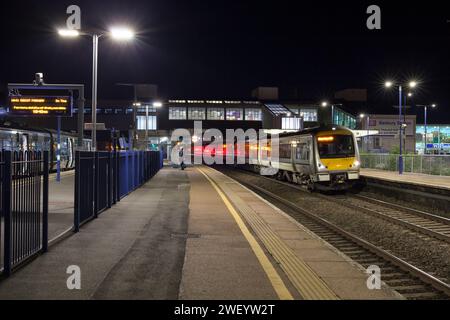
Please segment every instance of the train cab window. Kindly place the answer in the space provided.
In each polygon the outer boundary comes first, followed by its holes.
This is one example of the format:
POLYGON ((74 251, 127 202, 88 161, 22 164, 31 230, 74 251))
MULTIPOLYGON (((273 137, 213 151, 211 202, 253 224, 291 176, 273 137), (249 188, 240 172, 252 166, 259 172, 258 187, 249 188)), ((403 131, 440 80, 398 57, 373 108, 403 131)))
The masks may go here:
POLYGON ((351 135, 335 135, 331 136, 325 136, 317 137, 317 141, 319 154, 320 158, 330 158, 351 157, 355 155, 355 152, 353 138, 351 135))

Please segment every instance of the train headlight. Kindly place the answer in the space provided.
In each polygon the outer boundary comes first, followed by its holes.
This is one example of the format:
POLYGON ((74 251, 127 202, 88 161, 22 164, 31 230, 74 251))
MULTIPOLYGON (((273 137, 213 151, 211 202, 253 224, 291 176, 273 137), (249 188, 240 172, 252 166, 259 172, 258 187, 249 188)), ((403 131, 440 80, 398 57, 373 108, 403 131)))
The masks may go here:
POLYGON ((360 161, 356 160, 355 160, 353 164, 353 167, 359 167, 360 165, 360 161))
POLYGON ((323 163, 319 162, 318 163, 318 169, 321 170, 325 170, 327 168, 323 163))

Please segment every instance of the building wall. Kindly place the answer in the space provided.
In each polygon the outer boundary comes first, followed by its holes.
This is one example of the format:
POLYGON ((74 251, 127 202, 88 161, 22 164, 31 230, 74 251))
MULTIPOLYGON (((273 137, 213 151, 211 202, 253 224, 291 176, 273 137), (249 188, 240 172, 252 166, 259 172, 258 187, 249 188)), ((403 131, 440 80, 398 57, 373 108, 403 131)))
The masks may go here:
MULTIPOLYGON (((398 119, 398 115, 384 115, 374 114, 368 116, 369 121, 366 117, 361 123, 363 130, 375 130, 379 132, 377 135, 370 135, 368 139, 364 139, 363 147, 363 151, 385 153, 399 150, 400 139, 399 136, 399 131, 400 123, 398 119)), ((404 118, 407 126, 404 130, 403 144, 404 146, 404 152, 411 153, 415 153, 416 136, 415 138, 416 126, 416 115, 409 115, 404 118)))

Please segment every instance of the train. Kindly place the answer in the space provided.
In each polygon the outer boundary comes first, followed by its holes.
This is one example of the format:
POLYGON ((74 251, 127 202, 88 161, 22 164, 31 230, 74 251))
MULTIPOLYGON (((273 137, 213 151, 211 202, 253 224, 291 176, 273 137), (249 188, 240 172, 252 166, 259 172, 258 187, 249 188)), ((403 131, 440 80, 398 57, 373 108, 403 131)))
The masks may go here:
MULTIPOLYGON (((338 126, 320 126, 291 133, 283 133, 279 135, 279 149, 278 160, 270 154, 272 145, 270 136, 266 141, 260 141, 268 149, 266 157, 262 157, 260 153, 254 158, 246 156, 252 146, 246 147, 245 167, 264 174, 264 169, 271 168, 274 176, 278 179, 304 185, 310 190, 334 191, 350 189, 359 180, 360 170, 360 158, 356 138, 353 132, 347 128, 338 126)), ((265 173, 271 174, 270 170, 265 173)))
MULTIPOLYGON (((6 127, 0 127, 0 150, 21 151, 50 151, 50 161, 49 165, 50 171, 56 171, 57 153, 57 133, 55 130, 43 129, 26 129, 6 127)), ((60 131, 60 160, 61 170, 69 170, 75 168, 75 151, 78 138, 76 134, 60 131)), ((83 150, 89 150, 91 145, 91 139, 83 139, 83 150)))
POLYGON ((356 138, 353 132, 348 128, 339 126, 320 126, 300 131, 278 134, 278 156, 271 150, 277 146, 272 143, 270 134, 265 137, 260 138, 259 145, 256 141, 250 142, 247 138, 244 148, 239 149, 235 142, 234 148, 225 144, 216 149, 212 149, 206 145, 194 147, 192 151, 193 155, 198 155, 202 153, 216 158, 216 164, 218 157, 222 158, 219 163, 227 163, 226 158, 233 157, 233 166, 240 169, 248 170, 290 182, 304 185, 310 190, 332 191, 347 190, 351 188, 359 181, 360 173, 360 158, 356 138))

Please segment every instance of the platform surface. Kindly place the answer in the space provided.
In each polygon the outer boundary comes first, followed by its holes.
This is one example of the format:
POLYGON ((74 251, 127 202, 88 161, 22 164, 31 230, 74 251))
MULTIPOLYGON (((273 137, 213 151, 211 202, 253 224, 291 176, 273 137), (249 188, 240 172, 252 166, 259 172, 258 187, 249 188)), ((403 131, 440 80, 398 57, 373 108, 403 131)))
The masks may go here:
POLYGON ((212 169, 202 166, 182 170, 165 167, 151 180, 82 228, 80 232, 72 235, 50 247, 49 252, 39 257, 4 281, 0 281, 0 299, 396 299, 400 298, 396 293, 384 287, 380 290, 368 290, 366 286, 367 276, 363 270, 281 211, 231 179, 212 169), (65 271, 69 265, 78 265, 81 270, 81 290, 68 290, 66 283, 69 276, 65 271))
POLYGON ((413 173, 408 173, 398 174, 398 172, 382 170, 372 169, 361 169, 360 173, 363 176, 395 182, 407 183, 412 184, 426 186, 436 187, 450 190, 450 176, 444 176, 432 175, 413 173))

